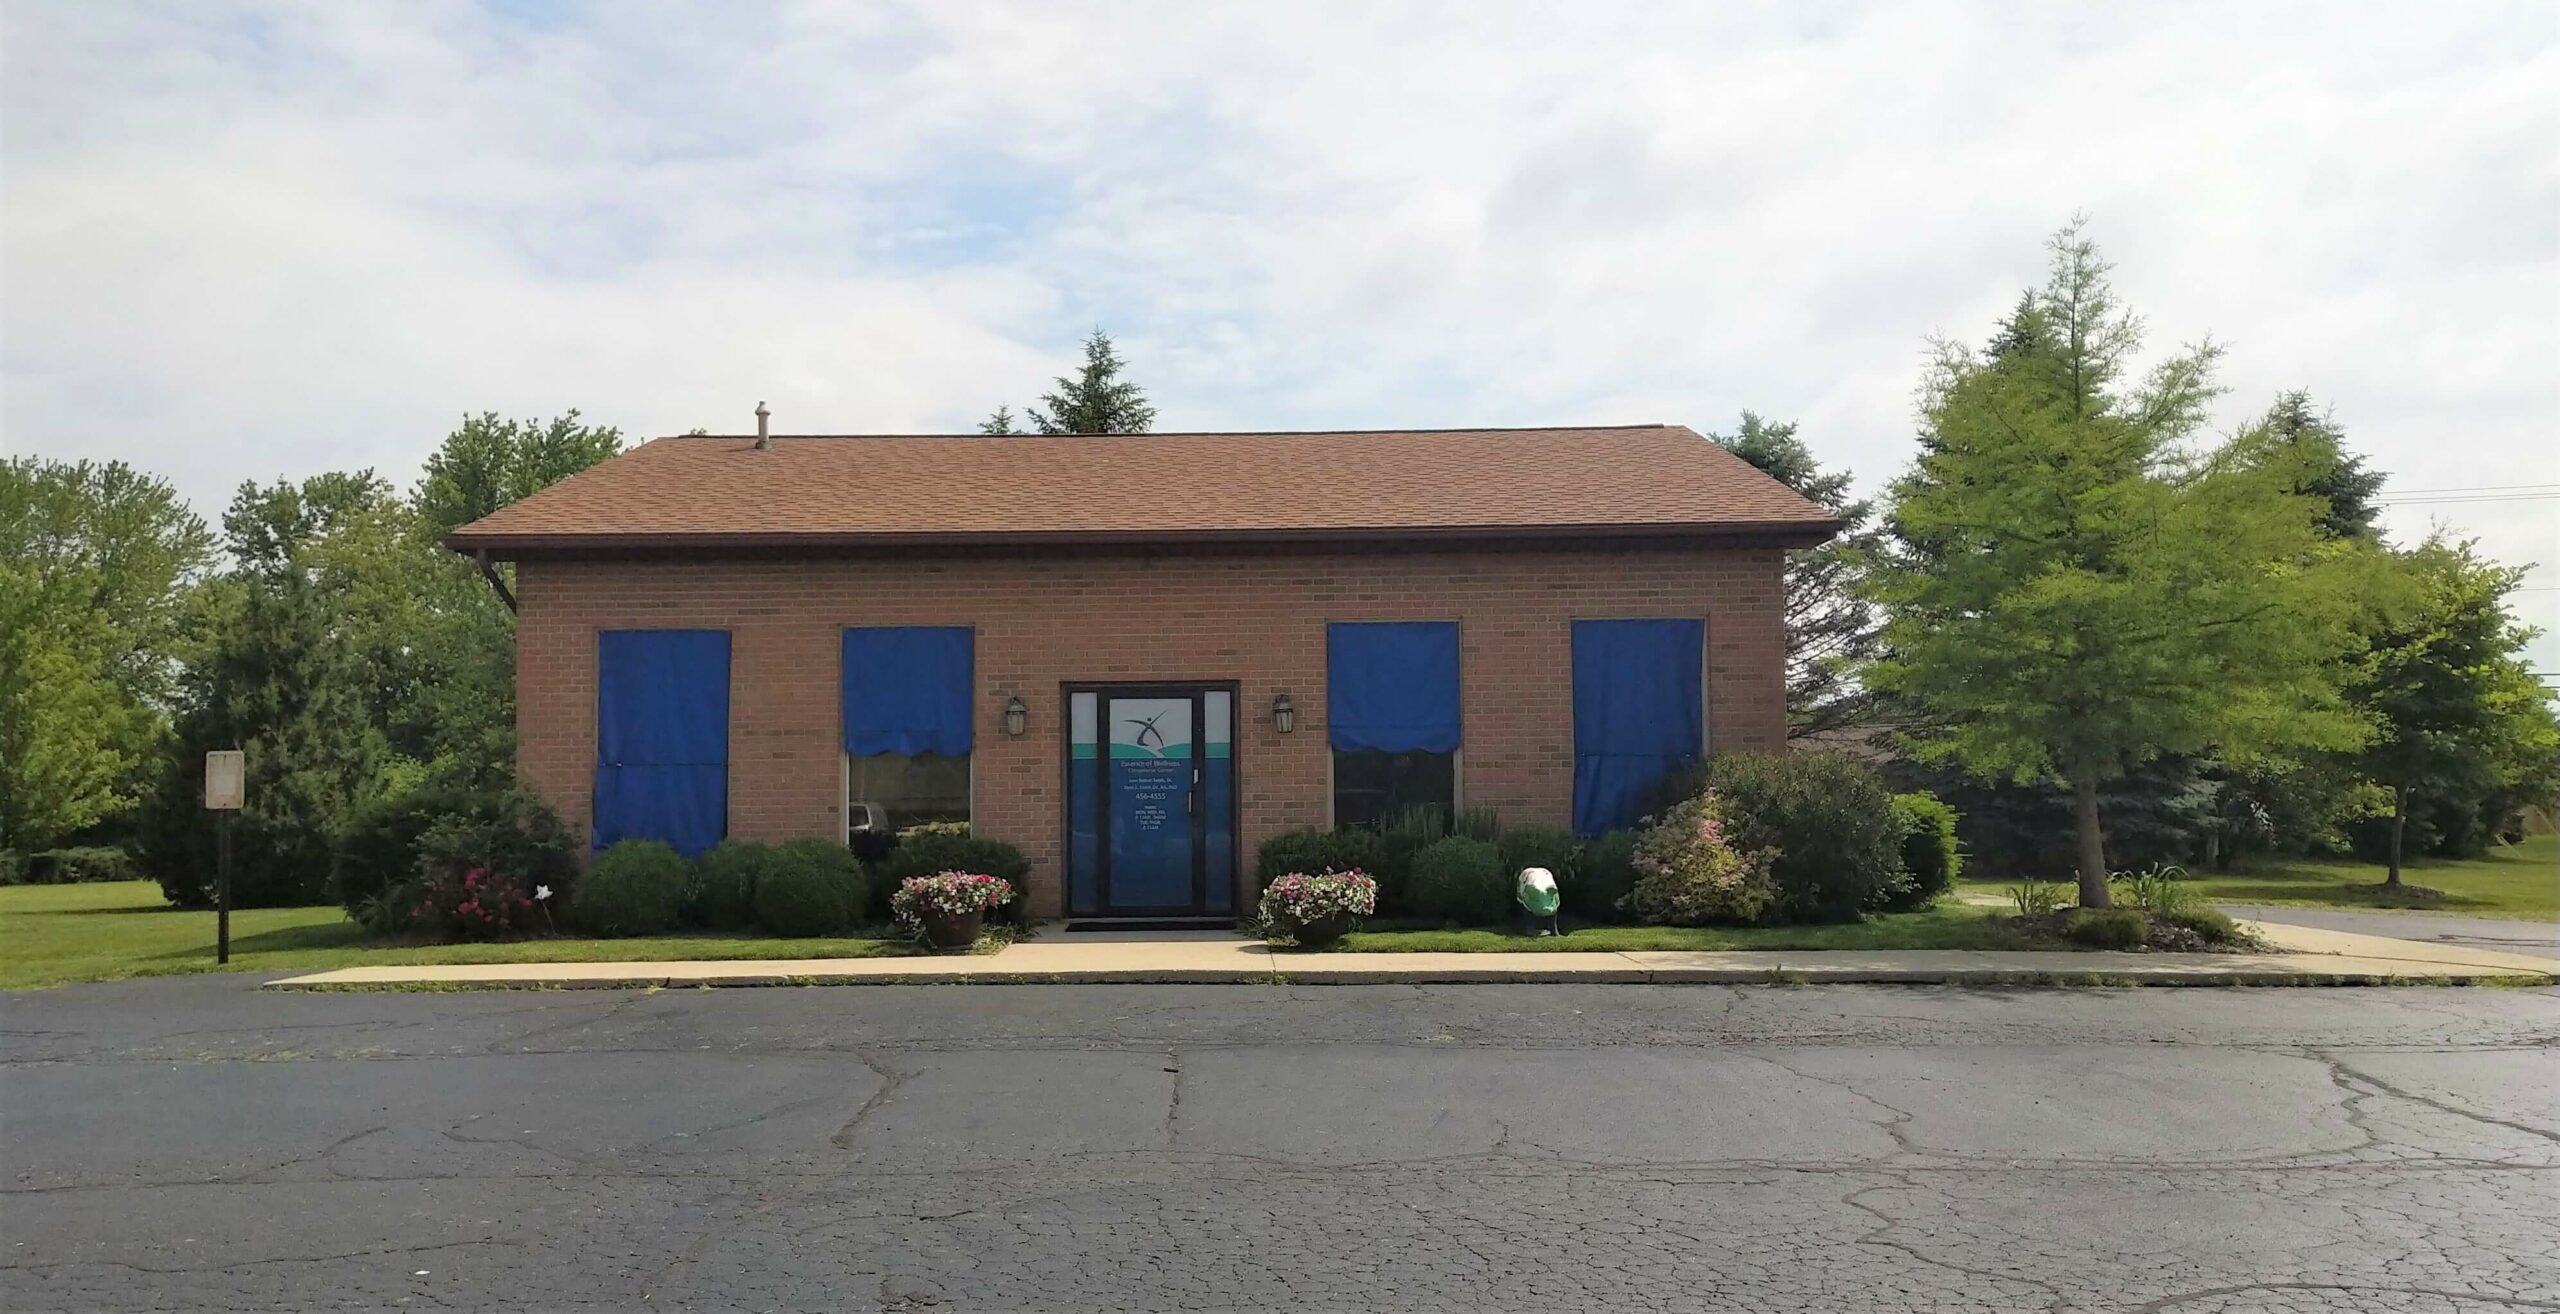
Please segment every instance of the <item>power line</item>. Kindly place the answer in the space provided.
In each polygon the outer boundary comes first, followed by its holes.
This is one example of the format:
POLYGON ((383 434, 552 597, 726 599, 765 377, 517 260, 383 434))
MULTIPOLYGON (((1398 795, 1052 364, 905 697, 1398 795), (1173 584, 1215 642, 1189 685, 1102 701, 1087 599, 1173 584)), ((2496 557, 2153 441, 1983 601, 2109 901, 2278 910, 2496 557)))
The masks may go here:
POLYGON ((2373 499, 2377 505, 2408 505, 2474 503, 2529 502, 2560 499, 2560 491, 2540 493, 2513 493, 2443 496, 2413 496, 2405 497, 2383 496, 2373 499))
POLYGON ((2560 489, 2560 483, 2525 483, 2517 484, 2401 489, 2385 494, 2391 496, 2443 493, 2469 493, 2537 489, 2560 489))

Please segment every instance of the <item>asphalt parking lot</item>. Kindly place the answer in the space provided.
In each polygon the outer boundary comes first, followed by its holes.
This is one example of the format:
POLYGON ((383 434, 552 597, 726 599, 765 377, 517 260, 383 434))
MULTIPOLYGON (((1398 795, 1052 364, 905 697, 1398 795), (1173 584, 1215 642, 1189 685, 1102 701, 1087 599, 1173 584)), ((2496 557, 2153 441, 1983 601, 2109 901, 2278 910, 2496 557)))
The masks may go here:
POLYGON ((301 1308, 1003 1310, 1230 1309, 2279 1310, 2472 1311, 2560 1308, 2560 992, 2548 990, 2071 990, 1602 986, 1011 986, 430 994, 259 994, 245 977, 93 985, 0 997, 1 1304, 11 1311, 301 1308))

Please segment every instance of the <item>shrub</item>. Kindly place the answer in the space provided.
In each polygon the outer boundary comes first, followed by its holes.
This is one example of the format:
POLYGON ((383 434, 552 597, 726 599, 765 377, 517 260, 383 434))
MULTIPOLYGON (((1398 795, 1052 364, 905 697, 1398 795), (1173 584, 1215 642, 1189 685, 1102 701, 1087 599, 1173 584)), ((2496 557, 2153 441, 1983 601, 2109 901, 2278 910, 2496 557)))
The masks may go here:
POLYGON ((951 917, 990 912, 1015 900, 1015 890, 1008 881, 988 874, 948 871, 908 878, 901 882, 891 900, 893 914, 901 925, 920 936, 925 932, 924 919, 928 914, 951 917))
POLYGON ((454 817, 491 818, 504 808, 504 792, 457 789, 420 789, 374 800, 355 808, 332 836, 328 895, 361 922, 385 892, 418 879, 421 874, 421 841, 428 829, 442 819, 454 817))
POLYGON ((1412 859, 1406 892, 1406 906, 1411 915, 1471 925, 1502 921, 1511 906, 1511 882, 1507 879, 1499 847, 1490 841, 1452 834, 1421 849, 1412 859))
POLYGON ((1499 810, 1491 807, 1478 806, 1460 809, 1450 822, 1449 833, 1489 841, 1498 841, 1501 834, 1499 810))
POLYGON ((1421 852, 1448 835, 1447 818, 1438 806, 1418 805, 1402 809, 1388 817, 1374 836, 1374 851, 1370 862, 1363 868, 1379 886, 1379 904, 1382 915, 1417 914, 1410 891, 1415 860, 1421 852))
MULTIPOLYGON (((434 868, 414 884, 394 888, 417 891, 417 902, 397 919, 408 927, 443 940, 482 940, 553 928, 545 893, 550 887, 531 884, 515 873, 482 866, 447 867, 434 868)), ((380 930, 394 919, 391 910, 379 907, 379 901, 359 919, 380 930)))
POLYGON ((847 847, 822 839, 801 839, 773 846, 763 869, 757 873, 752 899, 757 921, 773 934, 794 937, 816 937, 843 934, 860 920, 870 905, 870 886, 859 863, 847 847))
POLYGON ((1515 879, 1522 870, 1533 867, 1545 868, 1554 874, 1560 891, 1572 889, 1575 866, 1582 847, 1567 829, 1552 826, 1525 825, 1504 831, 1499 841, 1502 864, 1507 877, 1515 879))
POLYGON ((2227 945, 2249 944, 2252 938, 2235 920, 2218 909, 2209 906, 2197 905, 2162 914, 2160 919, 2193 932, 2208 943, 2227 945))
POLYGON ((1018 926, 1030 925, 1028 874, 1028 862, 1016 845, 972 836, 956 822, 916 827, 902 833, 898 844, 880 865, 882 891, 866 897, 878 901, 864 905, 876 912, 885 907, 890 894, 908 879, 952 871, 990 875, 1006 881, 1013 893, 1004 917, 1018 926))
POLYGON ((1569 881, 1560 884, 1565 910, 1594 920, 1625 921, 1633 916, 1626 903, 1639 877, 1633 861, 1640 835, 1634 830, 1611 831, 1583 846, 1569 881))
POLYGON ((1708 769, 1726 838, 1738 851, 1770 853, 1776 895, 1774 910, 1784 919, 1800 921, 1851 921, 1894 900, 1907 882, 1899 852, 1901 837, 1888 791, 1876 771, 1842 754, 1820 752, 1719 756, 1708 769))
POLYGON ((673 847, 656 840, 624 839, 597 854, 577 888, 572 908, 579 927, 610 938, 662 934, 677 927, 694 877, 688 863, 673 847))
MULTIPOLYGON (((513 789, 485 796, 485 806, 435 817, 417 839, 420 899, 403 918, 383 914, 388 897, 377 898, 359 918, 377 930, 398 929, 401 922, 432 934, 485 934, 547 926, 539 917, 546 907, 566 905, 578 880, 575 835, 553 810, 528 793, 513 789), (528 919, 505 926, 476 925, 462 915, 462 904, 479 902, 483 910, 500 905, 523 909, 528 919), (473 872, 484 873, 477 883, 464 879, 473 872), (485 886, 485 899, 473 892, 485 886), (539 891, 551 891, 548 901, 539 891)), ((403 884, 382 892, 386 896, 412 888, 403 884)))
POLYGON ((1891 808, 1901 835, 1898 851, 1908 882, 1881 906, 1893 911, 1910 911, 1925 907, 1952 888, 1961 870, 1956 809, 1929 793, 1916 792, 1892 795, 1891 808))
POLYGON ((1676 805, 1638 839, 1632 858, 1637 877, 1628 904, 1640 919, 1655 924, 1694 926, 1755 921, 1773 898, 1766 854, 1743 854, 1727 841, 1715 810, 1715 796, 1711 794, 1676 805))
POLYGON ((1383 852, 1380 833, 1359 827, 1330 831, 1307 829, 1284 832, 1266 841, 1258 851, 1256 864, 1257 890, 1267 889, 1272 882, 1287 873, 1360 872, 1371 875, 1383 852))
POLYGON ((2147 941, 2149 920, 2141 910, 2126 908, 2082 908, 2074 910, 2064 930, 2065 936, 2074 942, 2095 949, 2126 950, 2139 948, 2147 941))
POLYGON ((26 855, 13 850, 0 849, 0 886, 26 884, 26 855))
POLYGON ((741 930, 755 922, 754 893, 759 877, 772 860, 772 847, 761 842, 725 840, 707 852, 697 866, 689 896, 686 919, 693 924, 717 930, 741 930))
POLYGON ((133 880, 141 877, 131 855, 122 848, 107 846, 76 846, 36 852, 25 859, 25 882, 32 884, 74 884, 133 880))
POLYGON ((1258 909, 1267 939, 1298 941, 1304 927, 1336 917, 1360 918, 1375 913, 1377 888, 1374 880, 1355 870, 1311 874, 1300 872, 1283 873, 1263 891, 1258 909))

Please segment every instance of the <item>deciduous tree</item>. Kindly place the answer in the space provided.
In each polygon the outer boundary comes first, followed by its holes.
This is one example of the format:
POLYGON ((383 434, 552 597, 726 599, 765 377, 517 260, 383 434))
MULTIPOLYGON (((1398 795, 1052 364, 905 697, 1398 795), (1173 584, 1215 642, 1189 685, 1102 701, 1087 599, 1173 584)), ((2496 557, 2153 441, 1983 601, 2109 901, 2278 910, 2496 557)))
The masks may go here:
POLYGON ((2053 239, 2048 282, 2021 305, 1987 352, 1941 343, 1923 393, 1924 455, 1892 492, 1891 520, 1902 543, 1869 575, 1869 596, 1885 609, 1888 658, 1870 667, 1869 682, 1926 710, 1934 727, 1923 751, 1954 757, 1979 774, 2061 778, 2071 785, 2082 904, 2109 903, 2100 787, 2156 755, 2216 749, 2229 759, 2286 748, 2352 746, 2361 734, 2329 674, 2353 640, 2355 610, 2338 545, 2318 532, 2326 502, 2296 490, 2308 467, 2262 426, 2198 450, 2219 351, 2208 344, 2176 352, 2135 381, 2142 324, 2118 305, 2099 254, 2076 222, 2053 239))

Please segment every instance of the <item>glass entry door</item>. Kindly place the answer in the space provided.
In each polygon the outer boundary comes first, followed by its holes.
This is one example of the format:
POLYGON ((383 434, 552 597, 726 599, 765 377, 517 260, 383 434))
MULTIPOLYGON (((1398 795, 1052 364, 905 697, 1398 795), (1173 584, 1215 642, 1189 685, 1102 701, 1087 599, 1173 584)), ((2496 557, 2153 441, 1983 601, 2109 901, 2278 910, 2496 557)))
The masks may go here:
POLYGON ((1084 916, 1204 916, 1232 912, 1234 859, 1233 694, 1229 689, 1188 686, 1150 686, 1069 690, 1069 913, 1084 916))

